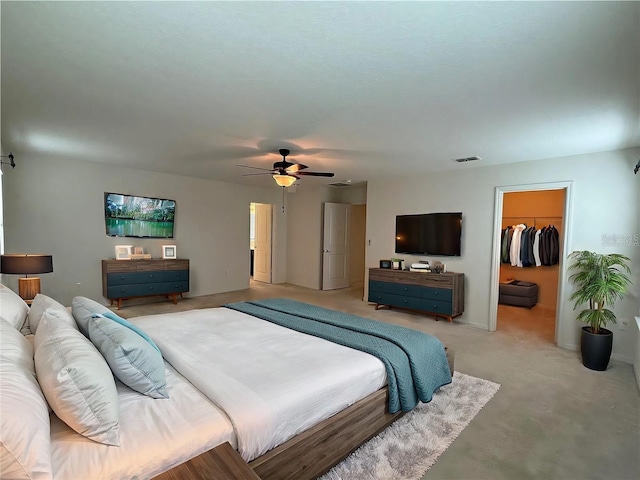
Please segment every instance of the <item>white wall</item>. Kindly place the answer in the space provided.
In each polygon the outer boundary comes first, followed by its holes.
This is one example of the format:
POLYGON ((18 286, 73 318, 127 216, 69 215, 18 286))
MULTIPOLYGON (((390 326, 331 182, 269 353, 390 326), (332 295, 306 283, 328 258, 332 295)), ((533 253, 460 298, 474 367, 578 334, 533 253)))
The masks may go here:
POLYGON ((311 186, 312 179, 307 181, 303 180, 294 193, 287 193, 286 198, 286 210, 288 214, 287 231, 287 282, 293 284, 315 289, 321 289, 322 283, 323 202, 329 202, 355 204, 365 204, 367 188, 365 183, 348 187, 311 186))
POLYGON ((333 189, 329 187, 319 187, 304 185, 298 187, 296 193, 286 194, 286 209, 288 213, 287 232, 287 282, 313 289, 321 289, 322 270, 323 202, 335 201, 333 189))
POLYGON ((332 187, 336 198, 334 202, 354 205, 365 204, 367 203, 367 183, 361 183, 348 187, 332 187))
MULTIPOLYGON (((367 189, 367 239, 372 240, 366 255, 367 267, 377 267, 380 259, 394 256, 395 217, 399 214, 457 211, 463 211, 462 257, 440 257, 447 265, 448 270, 465 273, 465 313, 458 320, 486 329, 489 327, 489 304, 495 187, 500 186, 565 181, 574 181, 571 241, 568 253, 574 250, 594 250, 604 253, 619 252, 632 258, 632 276, 635 284, 640 283, 640 248, 632 245, 603 245, 603 235, 631 235, 640 232, 638 213, 638 193, 640 177, 633 175, 633 167, 638 159, 639 149, 629 149, 619 151, 489 167, 466 168, 423 176, 369 181, 367 189)), ((570 304, 559 305, 565 319, 561 327, 564 347, 578 348, 580 323, 575 321, 576 314, 570 304)), ((618 328, 614 324, 614 357, 632 364, 636 336, 617 332, 618 328)), ((630 320, 638 310, 637 290, 633 288, 626 297, 615 305, 616 316, 630 320)), ((403 255, 406 264, 426 257, 403 255)))
MULTIPOLYGON (((154 258, 160 258, 161 244, 176 244, 178 258, 189 258, 191 262, 191 296, 244 289, 249 287, 249 205, 251 201, 279 205, 279 189, 256 188, 187 177, 135 170, 101 164, 49 158, 20 156, 19 166, 4 175, 5 225, 6 253, 45 253, 53 255, 54 273, 41 275, 42 291, 68 305, 74 295, 80 294, 102 301, 101 259, 114 257, 114 245, 129 244, 145 247, 154 258), (103 209, 104 191, 176 199, 175 239, 151 239, 115 238, 106 236, 103 209)), ((274 262, 274 282, 285 282, 286 268, 286 215, 275 216, 274 228, 276 245, 274 262)), ((15 289, 17 277, 5 275, 2 282, 15 289)))

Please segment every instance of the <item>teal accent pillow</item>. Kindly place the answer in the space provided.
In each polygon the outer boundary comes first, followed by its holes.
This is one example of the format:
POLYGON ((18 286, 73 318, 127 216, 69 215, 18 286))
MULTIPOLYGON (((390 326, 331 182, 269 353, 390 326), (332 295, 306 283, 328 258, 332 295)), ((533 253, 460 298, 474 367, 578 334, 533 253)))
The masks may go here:
POLYGON ((114 375, 124 384, 136 391, 154 398, 169 398, 166 387, 165 366, 162 356, 157 348, 153 346, 142 336, 135 331, 110 318, 105 314, 96 314, 89 324, 89 338, 105 359, 114 375))
POLYGON ((158 351, 158 353, 162 353, 159 348, 147 334, 135 325, 131 323, 109 310, 110 311, 104 312, 100 312, 101 315, 116 322, 121 325, 131 330, 139 335, 144 339, 158 351))

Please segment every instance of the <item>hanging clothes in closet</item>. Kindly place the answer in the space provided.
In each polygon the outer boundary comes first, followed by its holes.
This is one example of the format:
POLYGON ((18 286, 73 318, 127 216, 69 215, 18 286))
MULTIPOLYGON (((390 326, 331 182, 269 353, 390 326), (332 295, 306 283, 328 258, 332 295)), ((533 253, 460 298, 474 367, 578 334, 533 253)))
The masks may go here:
POLYGON ((501 237, 501 263, 510 263, 510 248, 512 237, 512 226, 508 226, 503 229, 501 237))
POLYGON ((541 228, 540 241, 540 254, 541 264, 546 266, 558 264, 559 262, 559 233, 554 225, 549 225, 541 228))
POLYGON ((557 229, 554 225, 549 225, 537 230, 535 226, 527 227, 526 223, 516 225, 508 226, 502 230, 501 237, 501 244, 500 257, 502 263, 509 263, 513 266, 521 267, 546 266, 554 265, 559 263, 559 233, 557 229))
POLYGON ((510 250, 510 262, 512 266, 522 267, 521 250, 522 232, 527 228, 525 224, 519 224, 513 227, 513 232, 510 250))

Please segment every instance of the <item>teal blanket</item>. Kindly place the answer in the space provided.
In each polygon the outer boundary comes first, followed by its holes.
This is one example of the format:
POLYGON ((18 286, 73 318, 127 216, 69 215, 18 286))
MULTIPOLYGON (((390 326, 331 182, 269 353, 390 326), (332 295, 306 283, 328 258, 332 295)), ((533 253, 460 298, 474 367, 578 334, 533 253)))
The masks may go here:
POLYGON ((234 303, 225 305, 225 307, 249 314, 282 326, 321 338, 374 355, 384 363, 386 369, 389 394, 389 412, 408 411, 414 408, 419 401, 429 402, 434 392, 440 387, 451 382, 451 373, 449 369, 444 347, 438 339, 430 335, 410 329, 287 299, 269 299, 265 300, 234 303))

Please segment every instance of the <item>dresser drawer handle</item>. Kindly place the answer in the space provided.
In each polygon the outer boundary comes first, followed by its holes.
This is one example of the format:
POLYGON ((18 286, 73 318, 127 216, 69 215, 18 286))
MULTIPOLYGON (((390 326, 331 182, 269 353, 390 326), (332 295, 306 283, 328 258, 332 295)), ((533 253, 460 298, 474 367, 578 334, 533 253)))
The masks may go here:
POLYGON ((153 286, 149 286, 149 290, 153 290, 154 287, 153 286))
POLYGON ((438 306, 437 305, 433 305, 433 309, 436 310, 437 310, 438 306))

